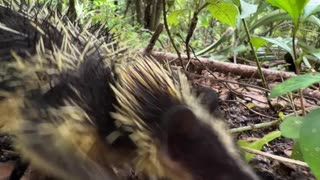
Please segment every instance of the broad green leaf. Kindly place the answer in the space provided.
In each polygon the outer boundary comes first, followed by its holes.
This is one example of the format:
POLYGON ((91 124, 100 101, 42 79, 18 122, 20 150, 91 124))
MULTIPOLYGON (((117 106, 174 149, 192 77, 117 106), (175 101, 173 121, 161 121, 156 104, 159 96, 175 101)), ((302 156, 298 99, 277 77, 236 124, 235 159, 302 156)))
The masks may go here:
POLYGON ((225 23, 232 27, 235 27, 236 21, 239 14, 239 10, 238 9, 233 3, 225 2, 218 2, 220 3, 212 4, 211 4, 207 7, 209 11, 212 15, 214 17, 223 23, 225 23))
POLYGON ((299 138, 299 134, 301 125, 304 119, 304 117, 298 116, 294 117, 286 117, 282 123, 280 125, 280 129, 282 136, 287 137, 285 138, 297 139, 299 138))
POLYGON ((298 25, 299 19, 299 18, 303 12, 305 6, 308 2, 310 0, 267 0, 270 4, 286 11, 292 18, 295 25, 298 25))
POLYGON ((320 19, 314 15, 311 15, 311 17, 310 15, 308 19, 307 17, 307 21, 316 25, 319 27, 320 27, 320 19))
POLYGON ((272 98, 283 95, 284 94, 297 90, 301 88, 305 88, 315 83, 320 82, 320 74, 318 73, 309 73, 307 74, 301 75, 294 77, 288 79, 282 83, 272 88, 270 97, 272 98))
POLYGON ((300 144, 298 140, 297 139, 294 143, 293 149, 292 151, 291 158, 297 160, 304 161, 303 156, 303 155, 300 148, 300 144))
MULTIPOLYGON (((263 146, 264 145, 273 140, 281 136, 281 132, 279 131, 274 131, 269 133, 262 138, 251 143, 244 140, 240 140, 237 142, 239 146, 246 147, 257 150, 261 150, 263 146)), ((249 161, 255 157, 255 156, 256 155, 245 152, 244 156, 246 161, 249 161)))
MULTIPOLYGON (((264 10, 262 11, 259 6, 260 12, 258 9, 259 13, 256 13, 255 16, 257 16, 257 20, 256 20, 253 22, 251 24, 249 28, 250 32, 252 32, 256 29, 262 26, 263 27, 267 24, 273 23, 281 21, 290 21, 291 19, 291 18, 286 12, 282 11, 276 10, 269 12, 260 18, 262 12, 263 14, 264 10), (258 14, 260 15, 257 15, 258 14)), ((245 34, 244 32, 241 34, 245 34)), ((267 6, 266 8, 268 8, 267 6)))
MULTIPOLYGON (((223 43, 228 41, 233 36, 231 36, 234 32, 233 28, 229 28, 224 32, 226 33, 223 33, 219 40, 218 40, 204 49, 196 53, 197 56, 202 55, 209 52, 210 51, 218 47, 223 43)), ((233 49, 235 48, 233 47, 232 47, 233 49)))
POLYGON ((304 12, 302 16, 302 19, 305 20, 311 15, 315 13, 320 11, 320 1, 318 0, 310 0, 306 5, 304 9, 304 12))
POLYGON ((319 61, 320 59, 320 49, 317 49, 309 51, 309 53, 316 57, 319 61))
POLYGON ((291 54, 292 54, 292 52, 291 47, 290 47, 292 43, 292 39, 288 38, 286 39, 280 38, 282 37, 274 38, 260 37, 265 40, 282 48, 291 54))
POLYGON ((182 10, 177 10, 172 12, 167 16, 167 20, 169 25, 178 25, 180 21, 179 18, 180 17, 186 13, 188 13, 188 10, 186 9, 180 9, 182 10))
POLYGON ((253 45, 256 50, 265 45, 268 44, 268 40, 267 42, 265 39, 258 37, 252 37, 251 40, 252 45, 253 45))
POLYGON ((231 49, 231 52, 235 53, 239 53, 243 52, 247 50, 246 46, 242 44, 243 45, 239 45, 236 47, 233 46, 231 49))
POLYGON ((243 19, 248 17, 252 14, 256 13, 257 9, 258 6, 253 4, 250 4, 244 1, 245 0, 240 0, 241 7, 241 11, 240 18, 243 19))
POLYGON ((320 108, 312 111, 306 116, 306 118, 301 127, 300 134, 300 138, 299 140, 300 144, 300 148, 302 152, 304 160, 307 162, 316 178, 320 180, 320 170, 319 172, 320 166, 320 137, 319 139, 320 131, 320 108))

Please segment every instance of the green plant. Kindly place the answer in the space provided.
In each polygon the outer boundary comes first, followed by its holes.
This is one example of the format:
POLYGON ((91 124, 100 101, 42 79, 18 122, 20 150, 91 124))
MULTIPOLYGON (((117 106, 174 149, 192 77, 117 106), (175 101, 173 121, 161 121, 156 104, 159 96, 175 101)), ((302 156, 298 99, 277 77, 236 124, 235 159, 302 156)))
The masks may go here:
MULTIPOLYGON (((312 171, 317 178, 320 178, 320 141, 319 137, 320 131, 320 108, 312 111, 305 117, 290 117, 284 118, 283 122, 280 126, 280 130, 283 136, 295 140, 294 148, 292 154, 292 158, 306 161, 310 167, 312 171)), ((280 84, 272 89, 270 97, 272 98, 278 96, 283 95, 290 92, 295 91, 301 88, 305 88, 315 83, 320 82, 320 73, 307 73, 309 74, 300 75, 289 79, 280 84)))

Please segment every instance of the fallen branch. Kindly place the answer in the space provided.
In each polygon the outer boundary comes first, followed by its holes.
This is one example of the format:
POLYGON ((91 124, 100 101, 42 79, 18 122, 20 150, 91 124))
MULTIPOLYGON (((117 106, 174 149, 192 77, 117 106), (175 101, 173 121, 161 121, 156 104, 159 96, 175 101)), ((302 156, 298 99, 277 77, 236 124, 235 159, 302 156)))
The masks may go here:
POLYGON ((309 167, 307 163, 300 161, 287 158, 271 154, 264 152, 249 148, 245 147, 241 147, 243 150, 247 152, 252 154, 259 155, 276 160, 284 163, 288 163, 297 165, 305 167, 309 167))
MULTIPOLYGON (((234 74, 239 75, 243 77, 248 77, 248 78, 252 77, 259 78, 259 75, 256 67, 245 65, 231 63, 211 60, 207 58, 196 58, 193 56, 191 56, 191 61, 195 66, 196 70, 198 68, 204 69, 205 68, 201 65, 203 64, 212 71, 214 72, 215 71, 223 73, 228 73, 232 72, 234 74)), ((262 71, 268 81, 287 79, 296 76, 295 74, 286 72, 262 68, 262 71)), ((156 52, 154 50, 151 54, 153 57, 161 62, 165 59, 169 61, 172 61, 178 59, 177 55, 176 55, 172 53, 156 52)), ((187 55, 181 54, 181 59, 186 60, 187 59, 187 55)), ((183 63, 187 63, 186 61, 183 63)), ((179 62, 175 62, 178 63, 179 65, 179 62)))
MULTIPOLYGON (((267 122, 257 124, 253 125, 244 126, 236 128, 234 128, 230 129, 230 132, 233 133, 240 133, 246 131, 257 129, 269 127, 276 125, 277 125, 282 121, 279 119, 277 120, 275 120, 267 122)), ((293 113, 288 114, 284 117, 293 117, 297 115, 295 114, 300 114, 303 112, 300 110, 293 113)), ((306 108, 306 111, 310 111, 319 108, 317 107, 309 107, 311 108, 306 108)))
MULTIPOLYGON (((214 71, 224 73, 226 74, 231 72, 236 75, 241 75, 239 76, 250 78, 252 77, 259 78, 259 76, 257 72, 257 68, 253 66, 237 64, 212 60, 208 58, 196 58, 192 56, 190 61, 195 65, 196 70, 201 70, 206 69, 202 66, 205 65, 209 69, 214 72, 214 71)), ((296 76, 295 74, 287 72, 268 69, 262 68, 262 71, 268 81, 276 81, 274 80, 282 81, 289 78, 296 76)), ((157 60, 162 63, 166 60, 171 61, 178 60, 178 57, 174 54, 170 53, 158 52, 152 51, 151 56, 157 60)), ((312 97, 320 101, 320 93, 309 88, 308 88, 303 91, 305 96, 312 97)), ((187 55, 181 55, 181 57, 184 61, 185 65, 187 62, 187 55)), ((205 77, 215 81, 227 81, 225 80, 220 80, 213 77, 205 77)), ((150 56, 150 54, 145 54, 145 50, 141 50, 142 54, 150 56)), ((192 73, 186 72, 189 74, 193 74, 193 76, 197 76, 200 77, 200 75, 196 75, 192 73)), ((232 83, 241 84, 238 82, 228 82, 228 83, 232 83)), ((179 61, 175 63, 179 65, 179 61)))
POLYGON ((242 132, 256 129, 269 127, 279 124, 280 121, 278 120, 273 120, 275 121, 266 122, 258 124, 247 126, 240 127, 231 129, 230 130, 231 133, 238 133, 242 132))

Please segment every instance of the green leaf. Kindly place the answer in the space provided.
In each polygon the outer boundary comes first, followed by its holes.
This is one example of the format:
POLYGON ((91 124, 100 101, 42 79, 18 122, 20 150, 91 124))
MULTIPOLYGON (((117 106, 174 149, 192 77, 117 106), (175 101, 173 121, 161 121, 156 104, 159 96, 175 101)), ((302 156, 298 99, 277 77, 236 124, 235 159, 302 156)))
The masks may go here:
POLYGON ((302 152, 304 160, 307 162, 311 169, 311 170, 318 180, 320 177, 320 170, 319 172, 320 166, 320 140, 319 136, 320 132, 320 108, 312 111, 307 115, 305 121, 303 121, 300 132, 300 138, 299 140, 300 144, 300 148, 302 152))
MULTIPOLYGON (((261 150, 263 146, 264 145, 269 142, 281 136, 281 132, 279 131, 274 131, 269 133, 262 138, 251 143, 248 142, 244 140, 240 140, 237 142, 239 146, 244 147, 246 147, 257 150, 261 150)), ((246 161, 249 161, 255 157, 255 156, 256 155, 245 152, 244 156, 246 161)))
POLYGON ((276 38, 274 38, 260 37, 265 40, 282 48, 291 54, 293 54, 290 45, 291 47, 292 41, 292 40, 293 39, 289 38, 284 39, 280 37, 276 38))
POLYGON ((294 117, 286 117, 282 123, 280 125, 280 129, 282 136, 287 137, 285 138, 297 139, 299 138, 299 134, 301 125, 304 119, 304 117, 298 116, 294 117))
POLYGON ((298 140, 296 140, 294 144, 291 156, 291 158, 297 160, 304 161, 302 153, 300 148, 300 144, 298 140))
POLYGON ((318 73, 309 73, 307 74, 301 75, 294 77, 288 79, 282 83, 272 88, 270 97, 272 98, 297 90, 301 88, 305 88, 315 83, 320 82, 320 74, 318 73))
POLYGON ((311 15, 311 17, 310 15, 308 19, 307 17, 307 21, 314 24, 319 27, 320 27, 320 19, 314 15, 311 15))
POLYGON ((284 10, 292 17, 293 21, 296 26, 298 25, 299 18, 301 15, 303 11, 305 6, 309 0, 267 0, 270 4, 284 10))
POLYGON ((319 61, 320 59, 320 49, 317 49, 309 51, 309 53, 316 57, 319 61))
POLYGON ((264 39, 259 37, 252 37, 251 40, 252 45, 253 45, 256 50, 265 45, 269 43, 264 39))
POLYGON ((223 23, 225 23, 232 27, 235 27, 236 21, 239 14, 239 10, 238 9, 233 3, 225 2, 221 2, 214 4, 210 4, 207 8, 212 15, 214 17, 223 23))
POLYGON ((304 14, 303 12, 302 19, 305 20, 306 20, 310 15, 315 14, 315 13, 320 11, 320 1, 318 0, 310 0, 306 5, 304 9, 304 14))
POLYGON ((188 13, 188 9, 180 9, 182 10, 177 10, 172 12, 167 16, 167 20, 169 25, 178 25, 180 21, 179 18, 180 17, 185 14, 188 13))
POLYGON ((241 13, 240 18, 243 19, 248 17, 252 14, 256 13, 257 9, 258 6, 253 4, 250 4, 242 0, 240 0, 241 8, 241 13))

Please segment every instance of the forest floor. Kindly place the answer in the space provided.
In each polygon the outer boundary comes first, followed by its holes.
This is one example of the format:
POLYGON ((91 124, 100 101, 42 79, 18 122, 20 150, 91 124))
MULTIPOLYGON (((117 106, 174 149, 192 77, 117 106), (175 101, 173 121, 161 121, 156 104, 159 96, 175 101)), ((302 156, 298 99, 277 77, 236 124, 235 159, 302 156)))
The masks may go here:
MULTIPOLYGON (((289 114, 293 113, 290 103, 280 100, 271 100, 272 105, 276 111, 271 110, 264 92, 254 87, 262 87, 261 83, 256 79, 244 79, 239 76, 229 75, 221 73, 215 72, 211 75, 208 71, 204 70, 202 72, 203 78, 196 79, 195 81, 202 86, 211 87, 219 92, 220 98, 219 102, 221 111, 224 112, 230 128, 234 130, 240 127, 257 125, 257 124, 269 122, 274 122, 278 120, 278 116, 277 112, 282 112, 285 114, 289 114), (219 80, 219 83, 208 80, 207 76, 213 76, 219 80), (237 83, 221 83, 223 78, 229 82, 232 81, 237 83), (250 84, 250 87, 243 84, 250 84), (236 84, 240 82, 242 84, 236 84)), ((309 168, 269 158, 258 154, 254 159, 250 161, 250 164, 258 175, 264 180, 314 180, 315 178, 311 173, 309 168)), ((261 151, 271 154, 290 159, 294 143, 292 140, 280 137, 264 145, 261 151)), ((256 128, 244 131, 239 131, 233 134, 236 140, 242 139, 243 140, 252 141, 256 140, 273 131, 279 130, 279 123, 272 123, 272 125, 261 128, 256 128)), ((306 98, 305 107, 313 107, 319 105, 319 100, 310 99, 306 98)), ((293 100, 295 104, 299 104, 299 98, 293 100)), ((273 83, 269 82, 269 86, 273 83)))
MULTIPOLYGON (((277 112, 282 112, 285 114, 293 113, 290 103, 283 100, 272 100, 271 102, 276 111, 271 110, 267 102, 264 92, 255 87, 261 87, 261 82, 256 79, 245 79, 239 76, 215 72, 211 75, 208 71, 203 70, 198 78, 192 80, 201 86, 210 87, 218 92, 219 92, 219 99, 220 108, 227 120, 228 125, 232 129, 240 127, 256 125, 262 123, 275 121, 279 118, 277 112), (212 80, 212 78, 206 78, 214 75, 215 78, 219 79, 219 82, 212 80), (243 84, 238 84, 241 83, 250 84, 250 87, 243 84), (223 82, 224 79, 228 82, 223 82)), ((314 180, 315 178, 311 173, 309 168, 269 158, 262 155, 256 155, 253 160, 250 161, 250 164, 258 175, 264 180, 314 180)), ((10 143, 10 137, 3 135, 5 136, 0 136, 0 180, 5 179, 9 176, 13 168, 14 161, 18 155, 12 150, 10 143)), ((264 145, 261 151, 271 154, 287 158, 290 158, 293 146, 293 141, 282 137, 280 137, 264 145)), ((233 133, 235 139, 241 139, 249 141, 258 139, 271 132, 279 129, 279 123, 273 123, 273 125, 268 127, 252 129, 241 132, 233 133)), ((309 107, 316 106, 320 102, 306 98, 306 106, 309 107)), ((299 103, 298 99, 294 99, 294 103, 299 103)), ((22 180, 28 180, 27 175, 22 180)), ((135 179, 133 176, 128 179, 135 179)))

